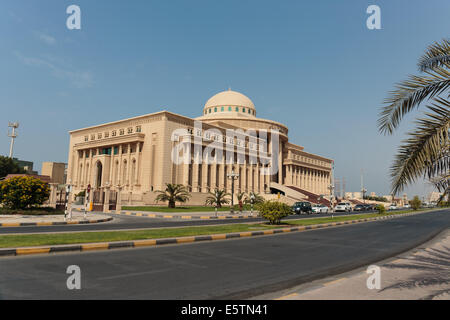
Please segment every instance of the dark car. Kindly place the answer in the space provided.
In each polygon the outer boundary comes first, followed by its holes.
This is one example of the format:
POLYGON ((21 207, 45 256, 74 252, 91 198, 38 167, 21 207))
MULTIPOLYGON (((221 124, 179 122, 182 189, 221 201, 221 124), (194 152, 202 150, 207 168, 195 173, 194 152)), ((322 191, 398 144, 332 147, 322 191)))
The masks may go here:
POLYGON ((354 208, 353 210, 356 211, 363 211, 367 210, 366 206, 363 204, 357 204, 354 208))
POLYGON ((300 214, 304 213, 311 214, 312 212, 312 206, 310 202, 295 202, 292 208, 295 214, 300 214))
POLYGON ((366 204, 364 205, 367 211, 371 211, 375 210, 375 205, 371 204, 366 204))

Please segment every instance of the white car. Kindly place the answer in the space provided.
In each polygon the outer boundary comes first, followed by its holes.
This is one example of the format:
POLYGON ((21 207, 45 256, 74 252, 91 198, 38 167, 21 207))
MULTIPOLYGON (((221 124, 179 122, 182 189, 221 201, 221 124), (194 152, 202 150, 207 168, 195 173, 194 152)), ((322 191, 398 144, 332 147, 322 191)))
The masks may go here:
POLYGON ((317 204, 312 206, 312 212, 315 213, 328 213, 329 209, 328 207, 322 204, 317 204))
POLYGON ((396 204, 392 204, 389 206, 389 210, 394 210, 398 209, 397 205, 396 204))
POLYGON ((406 209, 410 209, 411 207, 411 205, 409 204, 405 204, 404 207, 406 209))
POLYGON ((352 210, 351 204, 347 202, 341 202, 336 205, 335 210, 337 212, 351 212, 352 210))

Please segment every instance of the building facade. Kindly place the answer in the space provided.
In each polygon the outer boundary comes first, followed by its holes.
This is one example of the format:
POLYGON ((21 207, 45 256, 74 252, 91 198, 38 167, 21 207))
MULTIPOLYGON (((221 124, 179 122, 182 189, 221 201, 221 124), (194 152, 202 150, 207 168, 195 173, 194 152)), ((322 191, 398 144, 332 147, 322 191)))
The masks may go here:
POLYGON ((94 189, 107 188, 121 192, 121 199, 131 204, 155 204, 156 191, 165 189, 166 183, 178 183, 187 186, 192 196, 189 204, 203 204, 208 193, 220 188, 230 192, 232 181, 227 177, 232 171, 239 175, 234 184, 235 194, 239 192, 255 192, 269 198, 274 194, 281 194, 286 200, 293 201, 329 195, 332 171, 332 160, 324 157, 306 152, 303 147, 289 142, 287 126, 274 121, 257 118, 255 106, 249 98, 240 93, 229 90, 217 94, 208 100, 203 109, 202 116, 194 119, 167 111, 163 111, 77 130, 70 131, 70 139, 67 174, 67 181, 72 184, 75 193, 84 190, 89 185, 94 189))

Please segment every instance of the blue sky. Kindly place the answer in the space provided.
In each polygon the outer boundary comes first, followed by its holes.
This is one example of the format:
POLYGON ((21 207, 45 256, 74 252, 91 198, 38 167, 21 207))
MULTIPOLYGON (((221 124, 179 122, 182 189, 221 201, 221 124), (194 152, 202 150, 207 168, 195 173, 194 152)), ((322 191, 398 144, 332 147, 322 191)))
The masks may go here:
MULTIPOLYGON (((42 161, 67 161, 69 130, 153 112, 165 109, 191 117, 199 116, 207 98, 230 87, 247 95, 254 101, 259 117, 276 120, 288 126, 291 141, 305 147, 306 151, 319 154, 336 160, 336 178, 346 177, 347 191, 360 190, 360 173, 363 168, 366 188, 379 194, 387 194, 390 190, 388 171, 397 147, 417 114, 409 115, 394 136, 379 135, 376 125, 379 109, 394 84, 417 72, 417 60, 429 44, 450 35, 450 2, 446 0, 418 1, 365 1, 361 0, 281 1, 122 1, 2 0, 0 7, 0 127, 0 154, 7 155, 9 151, 9 140, 6 134, 8 121, 20 121, 19 136, 16 141, 15 155, 21 159, 34 161, 36 169, 40 169, 42 161), (66 8, 72 4, 80 5, 82 15, 81 30, 67 30, 66 25, 66 8), (381 7, 381 30, 369 30, 366 26, 366 7, 375 3, 381 7)), ((429 188, 420 183, 406 190, 409 195, 428 193, 429 188)))

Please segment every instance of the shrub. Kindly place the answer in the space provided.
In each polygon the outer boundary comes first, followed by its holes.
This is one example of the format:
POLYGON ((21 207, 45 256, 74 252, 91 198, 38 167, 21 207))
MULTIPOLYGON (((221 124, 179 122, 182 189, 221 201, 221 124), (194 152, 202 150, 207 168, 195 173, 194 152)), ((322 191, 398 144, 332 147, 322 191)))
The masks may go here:
POLYGON ((418 196, 414 196, 413 200, 410 201, 410 204, 414 211, 415 210, 416 210, 420 208, 422 203, 418 196))
POLYGON ((0 182, 0 203, 11 209, 22 209, 34 207, 42 205, 49 197, 50 191, 48 184, 39 179, 29 176, 19 176, 0 182))
POLYGON ((385 209, 384 205, 380 205, 380 204, 375 207, 375 208, 378 212, 380 214, 384 214, 386 213, 386 209, 385 209))
POLYGON ((259 216, 269 221, 270 224, 279 224, 281 219, 291 214, 291 207, 284 203, 276 201, 265 201, 258 204, 256 208, 259 212, 259 216))

